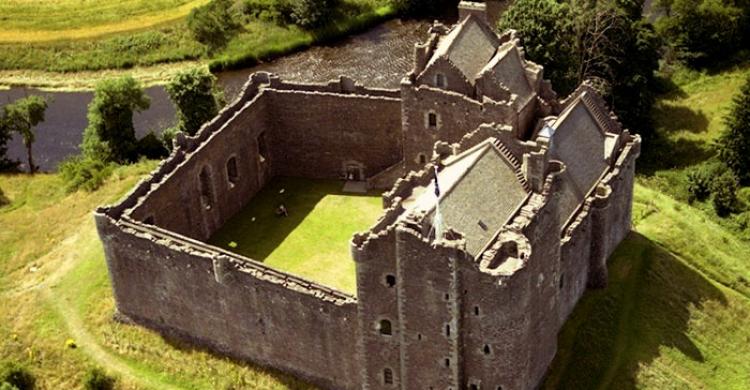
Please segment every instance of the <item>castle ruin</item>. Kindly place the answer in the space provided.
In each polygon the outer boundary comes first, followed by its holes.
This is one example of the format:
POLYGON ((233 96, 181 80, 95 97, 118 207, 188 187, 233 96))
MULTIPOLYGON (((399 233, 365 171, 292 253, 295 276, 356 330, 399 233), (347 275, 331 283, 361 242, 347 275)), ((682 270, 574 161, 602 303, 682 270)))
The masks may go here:
POLYGON ((171 156, 117 204, 97 209, 95 217, 113 287, 118 317, 235 358, 282 370, 326 389, 532 389, 539 386, 556 352, 558 332, 587 287, 604 287, 607 282, 607 259, 629 231, 635 164, 641 139, 623 128, 593 89, 585 84, 565 99, 559 99, 544 76, 542 67, 527 60, 513 31, 498 35, 470 8, 456 26, 433 25, 428 41, 415 47, 415 66, 396 90, 366 88, 345 77, 326 84, 289 83, 267 72, 252 75, 238 98, 194 136, 179 136, 171 156), (206 243, 209 238, 275 176, 358 180, 373 188, 386 189, 383 215, 371 230, 354 235, 350 251, 356 264, 357 297, 265 266, 259 262, 206 243), (440 186, 439 204, 435 196, 435 176, 440 186))

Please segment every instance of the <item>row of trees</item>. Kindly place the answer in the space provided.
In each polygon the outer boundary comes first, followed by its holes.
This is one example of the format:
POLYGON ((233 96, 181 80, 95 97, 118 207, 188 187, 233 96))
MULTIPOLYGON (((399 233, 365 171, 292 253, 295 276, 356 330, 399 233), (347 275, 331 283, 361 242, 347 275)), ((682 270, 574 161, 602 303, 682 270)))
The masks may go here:
POLYGON ((162 139, 152 132, 140 139, 136 138, 133 122, 133 114, 149 108, 150 102, 141 85, 131 77, 126 77, 103 81, 96 86, 94 97, 88 108, 88 125, 84 132, 81 148, 81 153, 68 159, 61 164, 60 171, 67 184, 69 190, 83 189, 90 190, 97 189, 110 174, 116 165, 132 163, 143 157, 152 159, 164 157, 172 146, 172 140, 177 132, 184 132, 193 136, 200 127, 218 113, 222 100, 215 86, 216 78, 204 68, 194 68, 178 74, 165 87, 177 109, 178 123, 176 127, 164 130, 162 139))
MULTIPOLYGON (((204 68, 194 68, 178 74, 167 84, 166 89, 177 109, 178 123, 175 127, 164 130, 162 137, 150 133, 140 139, 136 138, 133 117, 135 113, 149 108, 150 100, 139 83, 131 77, 101 81, 96 87, 93 99, 88 107, 88 125, 84 131, 80 154, 71 157, 60 164, 60 171, 67 184, 69 190, 83 189, 92 190, 98 187, 118 164, 129 164, 142 157, 154 159, 164 157, 172 146, 172 140, 179 131, 193 136, 205 122, 216 116, 223 102, 223 98, 216 87, 216 78, 204 68)), ((43 121, 47 103, 41 96, 29 96, 4 106, 0 112, 0 168, 13 171, 20 164, 7 158, 7 143, 15 132, 20 135, 27 149, 28 171, 33 174, 37 168, 33 162, 32 146, 36 138, 34 127, 43 121)))

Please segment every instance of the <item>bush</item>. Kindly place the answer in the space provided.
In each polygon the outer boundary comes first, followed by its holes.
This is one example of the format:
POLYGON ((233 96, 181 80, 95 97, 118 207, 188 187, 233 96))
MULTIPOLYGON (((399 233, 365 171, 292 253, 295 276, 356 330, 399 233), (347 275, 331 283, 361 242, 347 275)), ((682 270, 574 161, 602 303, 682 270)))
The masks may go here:
POLYGON ((5 195, 3 192, 2 188, 0 188, 0 207, 10 203, 10 201, 5 195))
POLYGON ((138 154, 145 157, 149 159, 161 159, 167 156, 169 153, 162 140, 153 132, 149 132, 149 133, 139 140, 138 141, 138 154))
POLYGON ((235 32, 239 29, 240 25, 231 9, 232 4, 231 0, 213 0, 206 5, 193 9, 188 16, 187 21, 188 27, 194 39, 202 44, 206 45, 210 51, 214 51, 226 45, 226 44, 235 32))
POLYGON ((292 11, 291 2, 287 0, 246 0, 243 4, 242 13, 250 17, 264 21, 280 24, 285 24, 294 23, 291 17, 292 11))
POLYGON ((718 141, 720 156, 740 179, 743 184, 750 184, 750 77, 748 77, 744 83, 739 94, 733 98, 731 110, 725 120, 725 129, 718 141))
POLYGON ((708 166, 704 164, 690 170, 687 174, 687 178, 688 202, 691 203, 695 201, 704 201, 710 196, 712 183, 714 175, 713 170, 708 166))
POLYGON ((726 217, 727 216, 736 209, 737 199, 738 180, 731 171, 727 170, 713 181, 712 187, 713 199, 713 206, 717 214, 722 217, 726 217))
POLYGON ((17 387, 7 382, 0 382, 0 390, 19 390, 17 387))
POLYGON ((116 165, 112 163, 106 163, 99 160, 81 156, 72 156, 61 163, 59 167, 59 172, 65 183, 65 189, 69 192, 73 192, 82 189, 88 191, 93 191, 99 188, 112 173, 116 165))
POLYGON ((98 368, 91 368, 86 374, 83 381, 84 389, 89 390, 109 390, 114 389, 115 379, 107 375, 102 369, 98 368))
POLYGON ((30 390, 35 388, 35 378, 27 368, 15 362, 4 362, 0 368, 0 383, 6 383, 14 387, 19 390, 30 390))
POLYGON ((337 0, 294 0, 290 2, 291 8, 291 17, 294 23, 305 29, 311 29, 323 26, 330 18, 337 4, 337 0))

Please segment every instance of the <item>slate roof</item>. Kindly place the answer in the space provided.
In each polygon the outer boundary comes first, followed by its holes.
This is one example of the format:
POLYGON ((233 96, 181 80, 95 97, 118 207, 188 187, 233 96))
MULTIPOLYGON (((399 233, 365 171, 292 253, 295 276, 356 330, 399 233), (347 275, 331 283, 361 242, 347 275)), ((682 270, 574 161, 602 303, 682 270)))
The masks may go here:
POLYGON ((484 74, 489 74, 495 81, 507 89, 512 93, 518 95, 517 104, 522 108, 536 95, 526 75, 526 72, 519 51, 515 44, 511 42, 507 42, 500 47, 495 55, 482 72, 484 74))
POLYGON ((459 69, 470 83, 474 83, 480 72, 492 58, 496 51, 498 44, 497 37, 487 26, 472 15, 466 18, 456 26, 444 37, 439 42, 433 58, 444 57, 459 69))
MULTIPOLYGON (((445 165, 438 175, 441 190, 440 209, 444 226, 452 228, 464 234, 468 252, 477 255, 494 236, 501 227, 506 224, 516 211, 524 202, 530 192, 517 163, 501 144, 493 144, 493 139, 489 139, 463 153, 445 161, 445 165)), ((403 205, 427 212, 427 218, 431 223, 434 219, 435 206, 434 183, 430 184, 411 196, 403 205)))
POLYGON ((589 193, 609 166, 607 159, 616 140, 617 134, 608 133, 603 127, 601 121, 597 119, 598 112, 596 107, 591 107, 582 95, 567 107, 555 121, 552 125, 552 134, 550 150, 552 159, 559 160, 566 164, 566 168, 563 178, 563 185, 560 206, 560 221, 564 226, 572 214, 584 200, 589 193))

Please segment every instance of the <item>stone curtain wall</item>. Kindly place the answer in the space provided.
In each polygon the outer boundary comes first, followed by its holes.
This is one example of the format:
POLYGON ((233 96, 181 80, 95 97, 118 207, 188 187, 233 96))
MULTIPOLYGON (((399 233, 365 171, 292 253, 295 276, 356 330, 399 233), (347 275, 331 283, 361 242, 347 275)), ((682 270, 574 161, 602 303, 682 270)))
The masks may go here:
POLYGON ((395 97, 284 90, 267 90, 271 97, 269 116, 269 127, 273 129, 272 140, 272 153, 274 157, 273 171, 275 175, 341 179, 348 163, 363 166, 364 180, 401 161, 401 100, 395 97))
POLYGON ((96 217, 98 230, 104 246, 118 312, 121 316, 170 336, 180 338, 238 359, 246 360, 284 371, 325 388, 348 389, 359 388, 360 372, 356 351, 357 329, 357 302, 354 298, 312 283, 271 270, 258 263, 251 263, 229 254, 216 251, 207 246, 149 226, 115 220, 100 212, 96 217))

